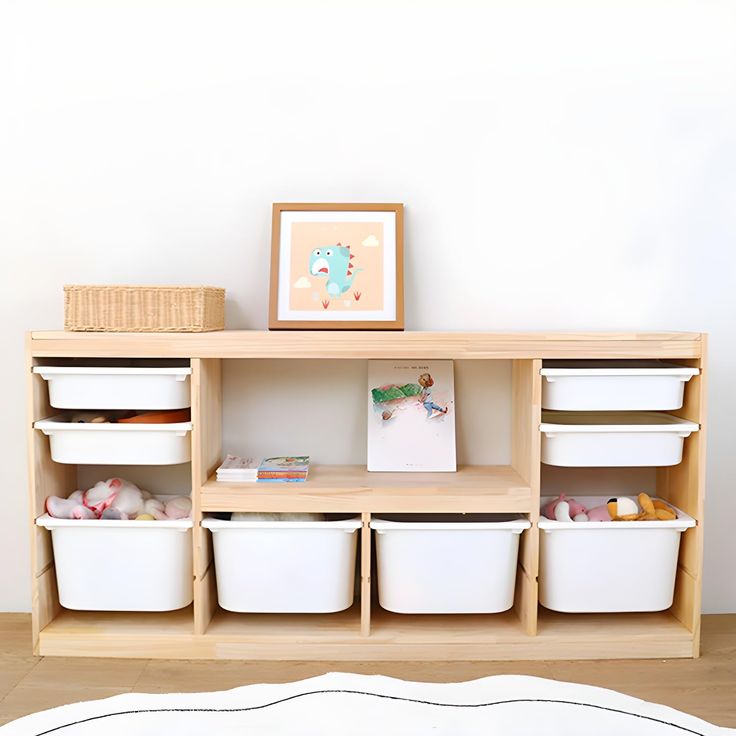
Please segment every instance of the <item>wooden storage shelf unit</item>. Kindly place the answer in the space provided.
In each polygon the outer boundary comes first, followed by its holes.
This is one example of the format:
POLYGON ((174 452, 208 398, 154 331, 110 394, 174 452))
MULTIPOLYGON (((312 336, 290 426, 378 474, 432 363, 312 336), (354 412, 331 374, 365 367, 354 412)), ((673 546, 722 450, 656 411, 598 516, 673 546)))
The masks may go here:
POLYGON ((465 660, 655 658, 698 656, 702 570, 705 437, 706 336, 699 333, 584 333, 280 332, 230 331, 200 334, 140 334, 32 332, 28 338, 28 420, 33 582, 33 633, 35 654, 78 656, 356 660, 465 660), (30 372, 32 366, 77 358, 136 358, 189 359, 192 369, 192 463, 194 604, 184 610, 165 613, 116 613, 68 611, 59 606, 49 532, 34 525, 48 495, 68 495, 76 486, 76 468, 51 462, 48 438, 33 428, 33 421, 53 415, 44 381, 30 372), (542 360, 551 359, 662 359, 700 368, 700 374, 687 383, 684 407, 675 414, 699 423, 702 429, 686 440, 682 464, 657 470, 657 493, 697 519, 697 526, 683 534, 673 607, 666 613, 560 615, 538 605, 541 384, 542 360), (217 482, 212 476, 222 457, 222 360, 273 359, 354 359, 393 358, 507 360, 512 362, 511 464, 507 466, 464 466, 449 474, 368 473, 364 466, 314 466, 306 483, 285 486, 217 482), (359 538, 359 579, 354 607, 337 614, 235 614, 221 610, 217 604, 212 546, 209 532, 198 527, 204 514, 217 511, 316 511, 360 514, 363 523, 359 538), (379 608, 373 593, 371 515, 392 512, 523 513, 533 524, 521 537, 514 607, 504 614, 431 616, 393 614, 379 608))

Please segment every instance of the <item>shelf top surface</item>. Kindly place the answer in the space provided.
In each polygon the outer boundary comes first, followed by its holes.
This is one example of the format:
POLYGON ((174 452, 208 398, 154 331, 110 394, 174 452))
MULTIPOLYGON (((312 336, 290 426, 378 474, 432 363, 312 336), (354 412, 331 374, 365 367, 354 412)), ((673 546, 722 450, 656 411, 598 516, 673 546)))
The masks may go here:
POLYGON ((700 358, 704 348, 704 334, 689 332, 498 332, 326 331, 279 331, 228 330, 208 333, 127 333, 50 331, 30 333, 29 348, 34 357, 131 357, 192 358, 292 358, 357 359, 380 358, 392 359, 411 358, 499 359, 560 358, 700 358))
POLYGON ((457 473, 400 473, 368 472, 364 466, 335 465, 331 466, 316 466, 310 469, 308 481, 292 483, 247 483, 219 482, 212 478, 202 486, 202 506, 205 511, 275 511, 406 512, 431 511, 448 513, 461 511, 481 513, 531 512, 531 488, 514 469, 508 466, 459 466, 457 473))

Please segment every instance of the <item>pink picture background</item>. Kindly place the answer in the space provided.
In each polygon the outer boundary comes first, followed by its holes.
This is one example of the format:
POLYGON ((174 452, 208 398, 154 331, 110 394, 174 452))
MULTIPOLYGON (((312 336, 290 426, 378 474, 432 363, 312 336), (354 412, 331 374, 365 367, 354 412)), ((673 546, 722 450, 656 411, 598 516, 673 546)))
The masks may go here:
POLYGON ((291 247, 289 301, 289 309, 296 310, 327 312, 336 311, 379 311, 384 309, 384 224, 379 222, 296 222, 291 224, 291 247), (338 245, 349 246, 353 255, 353 271, 357 273, 350 289, 338 299, 331 299, 326 290, 327 279, 309 275, 309 256, 314 249, 338 245), (329 306, 325 309, 322 300, 330 300, 329 306))

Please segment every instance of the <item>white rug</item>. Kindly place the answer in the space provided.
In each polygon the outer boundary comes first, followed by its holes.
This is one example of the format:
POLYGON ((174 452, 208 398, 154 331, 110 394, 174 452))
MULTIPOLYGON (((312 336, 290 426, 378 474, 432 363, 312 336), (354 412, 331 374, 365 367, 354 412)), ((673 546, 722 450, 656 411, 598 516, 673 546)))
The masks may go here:
POLYGON ((736 730, 720 728, 692 716, 605 689, 524 676, 495 676, 464 683, 446 684, 408 682, 386 677, 334 673, 297 682, 277 685, 251 685, 224 692, 162 695, 128 694, 101 700, 74 704, 27 716, 0 728, 0 736, 93 736, 200 736, 282 734, 292 736, 557 736, 670 736, 736 734, 736 730))

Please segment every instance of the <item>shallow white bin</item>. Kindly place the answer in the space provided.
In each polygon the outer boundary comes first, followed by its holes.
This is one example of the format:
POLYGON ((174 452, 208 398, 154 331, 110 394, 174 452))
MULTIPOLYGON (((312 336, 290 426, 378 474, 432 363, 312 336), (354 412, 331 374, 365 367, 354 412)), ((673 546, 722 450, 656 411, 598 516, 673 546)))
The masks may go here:
POLYGON ((171 423, 167 424, 75 423, 63 421, 64 417, 54 417, 35 422, 34 426, 50 438, 51 457, 55 462, 73 464, 150 465, 169 465, 187 462, 191 459, 191 446, 189 434, 192 428, 192 422, 171 423))
POLYGON ((72 367, 36 366, 32 370, 48 382, 50 405, 56 408, 69 409, 103 409, 168 410, 188 408, 191 404, 190 383, 191 367, 72 367))
POLYGON ((682 407, 685 384, 695 375, 699 374, 699 369, 652 361, 546 361, 542 370, 542 409, 582 411, 601 410, 672 410, 682 407))
POLYGON ((519 541, 522 531, 531 526, 529 521, 519 516, 483 515, 436 515, 408 516, 394 515, 373 519, 370 525, 376 533, 377 575, 379 604, 386 610, 403 614, 458 613, 496 613, 509 609, 513 604, 519 541))
POLYGON ((44 515, 37 519, 37 524, 51 531, 60 604, 68 609, 107 611, 166 611, 182 608, 192 603, 192 523, 191 519, 155 521, 75 520, 59 519, 44 515))
MULTIPOLYGON (((695 526, 695 520, 677 508, 678 518, 672 521, 590 522, 560 522, 544 518, 539 519, 540 547, 539 597, 542 605, 552 610, 573 613, 602 612, 637 612, 666 610, 672 605, 681 533, 686 529, 695 526)), ((575 497, 579 501, 590 508, 606 502, 606 497, 575 497)), ((552 498, 542 498, 542 505, 546 504, 552 498)))
POLYGON ((615 467, 670 466, 681 462, 684 439, 700 428, 698 424, 671 415, 654 412, 587 412, 583 413, 544 411, 540 428, 542 433, 541 459, 544 464, 571 467, 615 467))
POLYGON ((226 610, 245 613, 330 613, 348 609, 354 601, 357 530, 363 526, 359 518, 336 521, 226 521, 206 517, 201 524, 212 532, 213 538, 218 599, 220 606, 226 610))

